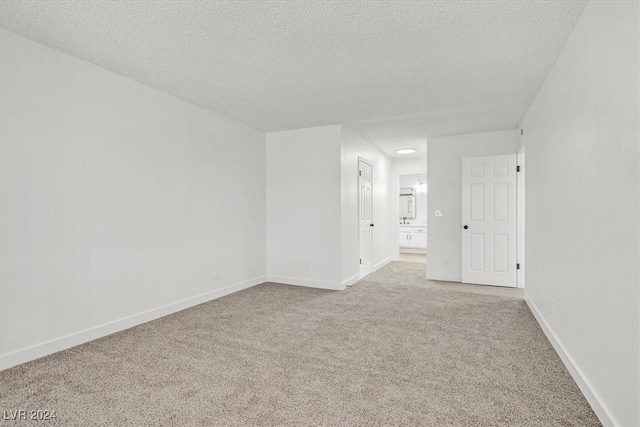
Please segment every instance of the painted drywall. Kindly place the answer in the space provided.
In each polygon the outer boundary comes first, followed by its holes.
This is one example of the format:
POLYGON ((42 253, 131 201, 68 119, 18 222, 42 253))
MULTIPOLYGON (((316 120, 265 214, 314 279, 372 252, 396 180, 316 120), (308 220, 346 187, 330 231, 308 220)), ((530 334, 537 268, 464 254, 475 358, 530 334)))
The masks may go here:
POLYGON ((406 224, 426 225, 427 221, 427 189, 426 185, 427 179, 426 174, 408 175, 399 175, 399 183, 398 192, 400 188, 412 188, 416 190, 416 200, 415 219, 407 219, 406 224))
POLYGON ((372 171, 373 199, 372 212, 374 226, 372 243, 373 247, 372 266, 374 271, 392 260, 395 239, 394 190, 395 186, 391 159, 377 148, 347 128, 342 126, 341 141, 341 189, 342 219, 342 278, 343 284, 352 284, 359 278, 358 195, 358 159, 362 158, 372 164, 372 171))
POLYGON ((341 125, 326 126, 267 133, 267 271, 269 281, 331 289, 342 289, 341 258, 341 125))
POLYGON ((91 339, 264 280, 266 271, 265 246, 266 195, 265 134, 90 64, 35 43, 1 29, 1 228, 1 362, 3 368, 91 339))
POLYGON ((417 156, 411 155, 411 157, 405 158, 392 158, 393 173, 397 175, 424 174, 427 172, 427 161, 426 156, 417 156))
POLYGON ((429 211, 427 224, 428 246, 427 278, 438 280, 461 281, 461 160, 466 157, 489 156, 494 155, 515 154, 518 146, 518 130, 503 131, 435 138, 429 138, 427 161, 427 182, 428 186, 427 201, 429 211), (444 216, 434 216, 436 210, 441 210, 444 216))
POLYGON ((611 2, 590 2, 522 122, 526 152, 526 235, 526 298, 596 412, 605 425, 640 426, 640 340, 639 289, 639 129, 639 4, 635 2, 611 2))

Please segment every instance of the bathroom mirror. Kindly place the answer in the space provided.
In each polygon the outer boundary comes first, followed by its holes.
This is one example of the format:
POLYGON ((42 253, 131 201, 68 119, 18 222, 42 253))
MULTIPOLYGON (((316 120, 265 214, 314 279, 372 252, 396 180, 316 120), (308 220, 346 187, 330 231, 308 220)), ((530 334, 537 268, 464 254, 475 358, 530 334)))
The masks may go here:
POLYGON ((413 188, 400 188, 399 204, 400 210, 400 219, 416 219, 416 190, 413 188))

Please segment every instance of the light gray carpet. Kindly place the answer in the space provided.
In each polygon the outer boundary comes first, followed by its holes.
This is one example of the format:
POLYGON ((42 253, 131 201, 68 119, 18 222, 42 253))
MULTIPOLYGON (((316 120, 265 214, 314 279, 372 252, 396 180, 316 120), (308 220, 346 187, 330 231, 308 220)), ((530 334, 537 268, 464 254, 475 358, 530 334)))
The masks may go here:
POLYGON ((519 290, 425 281, 423 264, 397 262, 391 264, 342 293, 267 283, 0 373, 0 409, 56 409, 57 422, 42 422, 38 425, 93 426, 293 425, 588 426, 600 424, 530 313, 519 290))

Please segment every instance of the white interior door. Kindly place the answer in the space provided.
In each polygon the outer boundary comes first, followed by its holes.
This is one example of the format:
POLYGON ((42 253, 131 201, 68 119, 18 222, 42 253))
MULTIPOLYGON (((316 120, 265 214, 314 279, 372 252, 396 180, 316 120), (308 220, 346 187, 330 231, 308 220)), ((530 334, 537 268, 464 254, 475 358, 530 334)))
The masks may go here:
POLYGON ((517 160, 515 155, 509 155, 467 158, 462 160, 462 281, 467 283, 516 287, 516 249, 517 224, 516 211, 517 203, 516 170, 517 160))
POLYGON ((372 272, 372 231, 373 227, 372 216, 372 166, 359 158, 358 170, 359 178, 358 182, 359 190, 359 240, 360 262, 360 277, 363 277, 372 272))

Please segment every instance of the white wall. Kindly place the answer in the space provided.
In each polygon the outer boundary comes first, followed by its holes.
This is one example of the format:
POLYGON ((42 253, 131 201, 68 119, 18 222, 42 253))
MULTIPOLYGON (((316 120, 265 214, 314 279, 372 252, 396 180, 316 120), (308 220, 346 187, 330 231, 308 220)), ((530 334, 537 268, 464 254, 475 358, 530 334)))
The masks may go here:
POLYGON ((401 188, 412 188, 416 190, 416 200, 415 219, 411 220, 407 219, 406 224, 426 225, 427 221, 427 195, 426 186, 420 186, 421 183, 426 184, 427 180, 426 173, 425 174, 409 175, 399 175, 399 185, 397 191, 401 188))
POLYGON ((2 30, 1 37, 1 277, 1 362, 3 368, 104 335, 265 280, 265 158, 264 135, 245 126, 79 60, 2 30))
POLYGON ((427 161, 427 181, 428 185, 427 200, 429 210, 427 224, 428 252, 427 277, 436 280, 461 281, 461 158, 470 157, 515 154, 518 146, 518 130, 503 131, 435 138, 429 139, 427 161), (444 216, 438 217, 434 216, 435 210, 441 210, 444 216))
POLYGON ((267 267, 269 281, 330 289, 343 289, 357 280, 359 272, 358 217, 357 178, 358 156, 368 160, 373 165, 373 217, 375 225, 373 241, 373 259, 374 269, 382 266, 391 259, 393 243, 391 159, 375 147, 342 125, 325 126, 267 133, 267 267))
POLYGON ((332 289, 342 289, 341 256, 341 139, 341 125, 326 126, 268 133, 267 138, 267 272, 270 281, 332 289))
MULTIPOLYGON (((393 173, 397 175, 424 174, 427 172, 427 161, 426 157, 411 155, 413 157, 401 158, 392 158, 393 173)), ((428 150, 428 144, 427 147, 428 150)))
POLYGON ((358 158, 360 157, 372 164, 373 180, 373 202, 372 211, 374 227, 373 234, 373 270, 379 269, 392 259, 395 240, 395 213, 394 209, 395 191, 394 179, 391 159, 374 146, 347 128, 342 127, 342 160, 341 164, 342 176, 342 284, 351 284, 359 277, 358 192, 358 158))
POLYGON ((527 187, 526 298, 588 399, 604 423, 628 426, 640 426, 639 283, 639 113, 639 6, 637 2, 612 2, 588 4, 545 82, 522 122, 526 149, 527 187), (555 314, 550 311, 551 299, 555 300, 555 314))

